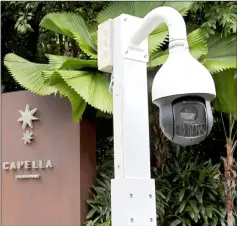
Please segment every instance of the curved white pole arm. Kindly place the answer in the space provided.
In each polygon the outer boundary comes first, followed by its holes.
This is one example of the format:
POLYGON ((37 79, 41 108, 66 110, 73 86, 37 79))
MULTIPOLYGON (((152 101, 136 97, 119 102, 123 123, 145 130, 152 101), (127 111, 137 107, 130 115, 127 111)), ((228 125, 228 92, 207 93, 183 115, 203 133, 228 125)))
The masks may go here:
POLYGON ((170 7, 164 6, 155 9, 150 12, 142 19, 142 23, 138 30, 133 34, 130 40, 130 44, 131 46, 138 45, 154 30, 155 30, 157 26, 164 23, 168 26, 169 36, 169 40, 170 42, 174 40, 182 40, 186 41, 187 40, 186 27, 185 22, 181 14, 176 10, 170 7))

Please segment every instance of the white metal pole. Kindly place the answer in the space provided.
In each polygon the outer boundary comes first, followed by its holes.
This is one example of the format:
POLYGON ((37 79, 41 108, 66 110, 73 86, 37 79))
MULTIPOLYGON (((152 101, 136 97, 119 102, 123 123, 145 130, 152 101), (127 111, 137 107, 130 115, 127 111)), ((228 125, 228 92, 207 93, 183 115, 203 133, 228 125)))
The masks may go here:
POLYGON ((115 178, 112 182, 111 187, 112 203, 111 201, 112 211, 112 226, 125 226, 129 225, 142 226, 156 226, 155 184, 154 180, 150 179, 150 162, 149 139, 148 105, 147 84, 148 41, 145 39, 137 50, 128 49, 128 44, 129 38, 140 25, 142 20, 139 18, 126 15, 122 15, 113 20, 113 74, 114 80, 113 95, 114 111, 113 109, 114 125, 114 148, 115 170, 115 178))
POLYGON ((123 14, 116 18, 107 22, 99 26, 98 59, 99 69, 108 72, 113 71, 114 84, 113 91, 113 98, 114 138, 114 150, 115 178, 111 183, 111 198, 112 220, 112 226, 126 226, 130 225, 139 226, 156 226, 155 182, 150 177, 149 125, 148 120, 147 74, 148 50, 148 35, 159 25, 163 23, 168 25, 170 43, 181 45, 187 44, 186 29, 184 21, 182 17, 175 9, 163 6, 153 10, 142 19, 137 17, 123 14))

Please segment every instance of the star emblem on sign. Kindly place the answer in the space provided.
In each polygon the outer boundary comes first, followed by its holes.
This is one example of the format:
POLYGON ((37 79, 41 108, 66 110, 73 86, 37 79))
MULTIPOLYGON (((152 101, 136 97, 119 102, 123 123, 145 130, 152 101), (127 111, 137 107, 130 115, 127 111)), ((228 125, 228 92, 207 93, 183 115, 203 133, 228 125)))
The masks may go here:
POLYGON ((28 124, 32 129, 33 127, 32 121, 34 120, 38 120, 38 118, 37 118, 34 116, 33 116, 35 113, 37 109, 38 108, 35 108, 31 110, 30 109, 28 104, 27 104, 24 112, 20 110, 19 111, 21 115, 21 116, 17 121, 23 122, 22 123, 22 128, 25 129, 28 124))
POLYGON ((23 139, 24 143, 25 144, 29 143, 30 144, 32 139, 34 139, 33 136, 33 132, 31 132, 28 130, 25 131, 27 132, 23 133, 23 137, 20 139, 23 139))

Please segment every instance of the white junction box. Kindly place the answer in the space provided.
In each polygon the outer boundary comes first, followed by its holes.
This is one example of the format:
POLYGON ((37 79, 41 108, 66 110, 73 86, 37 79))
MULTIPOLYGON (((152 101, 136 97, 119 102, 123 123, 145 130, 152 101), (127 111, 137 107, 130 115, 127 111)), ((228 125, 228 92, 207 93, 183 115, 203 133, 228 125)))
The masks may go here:
POLYGON ((115 45, 120 45, 114 40, 119 38, 122 45, 120 49, 121 53, 125 58, 137 61, 145 62, 147 63, 149 59, 148 50, 148 38, 146 38, 141 44, 137 46, 133 46, 129 45, 130 39, 131 37, 141 24, 142 20, 141 18, 125 14, 121 14, 120 16, 114 19, 110 19, 98 25, 98 31, 98 70, 105 72, 112 73, 113 69, 113 57, 115 45), (114 32, 115 33, 114 29, 116 29, 116 34, 119 37, 115 37, 114 32))
POLYGON ((112 226, 157 226, 156 217, 156 208, 155 185, 155 181, 152 179, 112 179, 111 182, 111 192, 112 222, 112 226))
POLYGON ((111 19, 108 20, 98 26, 98 70, 110 73, 112 73, 113 65, 113 20, 111 19))

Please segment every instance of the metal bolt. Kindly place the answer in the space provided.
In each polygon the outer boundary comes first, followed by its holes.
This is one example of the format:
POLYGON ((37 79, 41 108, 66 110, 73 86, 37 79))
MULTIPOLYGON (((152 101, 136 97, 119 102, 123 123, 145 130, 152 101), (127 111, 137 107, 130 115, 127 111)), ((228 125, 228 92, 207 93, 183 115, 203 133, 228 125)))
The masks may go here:
POLYGON ((120 168, 120 165, 117 165, 117 168, 120 168))
POLYGON ((132 218, 130 218, 130 221, 133 222, 135 220, 132 218))
POLYGON ((133 194, 130 194, 130 198, 134 197, 133 196, 133 194))
POLYGON ((125 51, 125 54, 128 54, 128 51, 125 51))
POLYGON ((152 196, 153 195, 149 194, 149 198, 152 198, 152 196))
POLYGON ((144 55, 144 58, 147 58, 147 55, 144 55))
POLYGON ((150 222, 153 222, 153 218, 150 218, 150 222))
POLYGON ((124 21, 127 21, 127 18, 124 18, 124 21))

